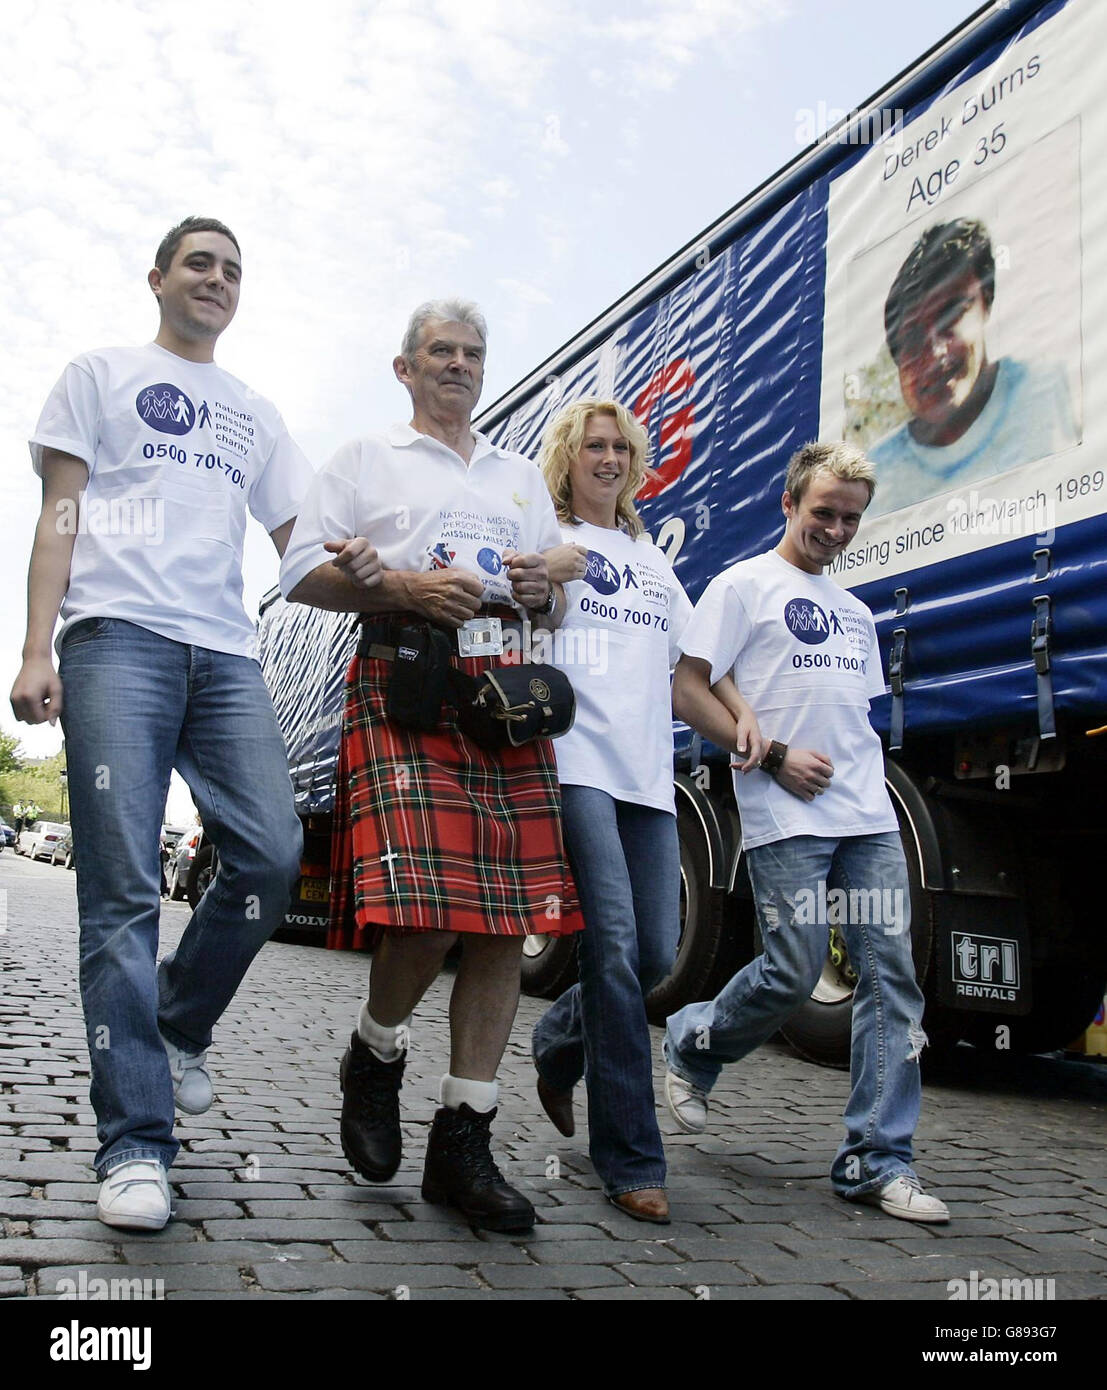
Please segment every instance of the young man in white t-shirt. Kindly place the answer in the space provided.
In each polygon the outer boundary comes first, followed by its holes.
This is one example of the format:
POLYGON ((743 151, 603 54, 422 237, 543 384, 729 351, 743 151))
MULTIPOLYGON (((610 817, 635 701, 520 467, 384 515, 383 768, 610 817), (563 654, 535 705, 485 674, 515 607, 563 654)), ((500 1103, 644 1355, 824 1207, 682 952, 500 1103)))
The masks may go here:
POLYGON ((91 1097, 98 1124, 99 1218, 110 1226, 160 1230, 172 1214, 166 1171, 180 1146, 173 1136, 174 1102, 189 1114, 203 1113, 213 1100, 205 1062, 212 1031, 254 956, 283 917, 298 870, 301 841, 282 740, 256 658, 256 632, 242 605, 242 546, 248 506, 282 554, 313 472, 273 406, 213 363, 213 347, 237 308, 242 261, 234 234, 214 219, 187 218, 164 238, 147 280, 159 304, 160 329, 150 345, 93 351, 71 361, 48 399, 31 442, 33 465, 42 478, 43 502, 31 556, 25 658, 11 695, 15 716, 28 723, 63 720, 80 919, 80 979, 92 1069, 91 1097), (160 897, 159 834, 172 768, 184 776, 220 858, 218 870, 175 950, 156 967, 160 897), (49 649, 60 608, 57 672, 49 649))
POLYGON ((874 1203, 891 1215, 914 1221, 943 1222, 950 1216, 943 1202, 923 1192, 912 1167, 912 1138, 919 1114, 923 999, 915 981, 909 925, 909 887, 897 821, 884 784, 881 744, 868 719, 869 699, 884 690, 875 626, 867 607, 822 572, 851 543, 874 489, 874 468, 860 450, 846 444, 808 444, 791 459, 782 504, 787 527, 776 549, 730 567, 709 584, 684 632, 673 694, 675 713, 725 747, 734 722, 709 687, 729 673, 757 715, 764 746, 759 766, 734 777, 743 842, 764 948, 712 1001, 691 1004, 668 1019, 666 1095, 676 1122, 688 1133, 705 1129, 709 1093, 724 1063, 738 1061, 767 1039, 809 997, 824 966, 830 922, 837 920, 858 978, 853 1007, 851 1092, 844 1119, 847 1133, 831 1168, 832 1184, 843 1198, 874 1203))

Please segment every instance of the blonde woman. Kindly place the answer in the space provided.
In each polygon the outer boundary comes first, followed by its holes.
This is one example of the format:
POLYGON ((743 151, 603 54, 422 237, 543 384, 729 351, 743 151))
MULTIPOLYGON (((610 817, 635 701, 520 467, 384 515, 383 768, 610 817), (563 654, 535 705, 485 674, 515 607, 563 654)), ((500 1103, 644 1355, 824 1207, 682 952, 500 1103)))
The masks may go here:
POLYGON ((670 672, 692 606, 668 560, 645 536, 632 499, 644 480, 648 447, 646 432, 625 407, 615 402, 588 400, 565 407, 546 430, 539 460, 562 527, 563 545, 545 554, 551 578, 565 583, 568 602, 560 650, 578 659, 564 662, 578 699, 575 725, 555 743, 566 841, 587 927, 579 939, 580 979, 550 1007, 534 1029, 533 1046, 540 1102, 561 1134, 573 1134, 572 1088, 583 1076, 587 1085, 590 1154, 609 1201, 636 1219, 667 1224, 666 1165, 654 1107, 652 1053, 644 996, 672 967, 679 935, 679 858, 673 786, 670 672))

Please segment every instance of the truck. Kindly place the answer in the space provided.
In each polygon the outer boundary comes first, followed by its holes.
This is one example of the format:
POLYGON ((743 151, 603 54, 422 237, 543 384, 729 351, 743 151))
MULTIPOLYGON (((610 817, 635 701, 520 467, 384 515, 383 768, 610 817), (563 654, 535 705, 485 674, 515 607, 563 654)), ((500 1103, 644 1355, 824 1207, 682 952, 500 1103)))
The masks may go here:
MULTIPOLYGON (((715 222, 486 409, 475 424, 497 444, 534 458, 546 423, 562 404, 585 397, 618 398, 631 408, 652 439, 653 474, 636 501, 652 541, 668 555, 693 601, 724 567, 777 544, 787 460, 807 440, 847 440, 866 450, 877 466, 877 493, 854 542, 829 571, 874 611, 887 687, 870 715, 886 746, 886 779, 909 865, 913 953, 931 1042, 1033 1052, 1065 1047, 1097 1013, 1107 979, 1107 942, 1097 870, 1107 858, 1107 521, 1107 334, 1098 307, 1104 291, 1107 124, 1095 75, 1107 42, 1107 9, 1093 0, 997 0, 977 13, 715 222), (929 281, 934 244, 976 258, 929 281)), ((675 778, 682 881, 682 933, 674 969, 648 1000, 655 1020, 692 999, 709 997, 760 948, 727 756, 678 727, 675 778)), ((273 594, 261 613, 262 662, 289 745, 292 779, 308 836, 308 893, 292 908, 292 925, 309 928, 325 917, 329 822, 345 666, 354 644, 352 618, 287 606, 273 594)), ((812 996, 782 1030, 801 1054, 828 1065, 847 1065, 854 973, 831 912, 825 968, 812 996)), ((572 940, 528 939, 523 986, 552 996, 573 979, 572 940)))

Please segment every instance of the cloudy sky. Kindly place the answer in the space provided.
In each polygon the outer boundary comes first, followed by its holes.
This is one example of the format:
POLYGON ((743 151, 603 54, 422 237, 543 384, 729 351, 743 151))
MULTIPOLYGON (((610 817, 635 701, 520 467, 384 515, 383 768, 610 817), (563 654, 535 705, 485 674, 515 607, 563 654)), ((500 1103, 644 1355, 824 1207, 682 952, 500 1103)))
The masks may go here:
MULTIPOLYGON (((5 366, 0 376, 0 555, 4 600, 0 608, 0 726, 37 757, 60 747, 60 731, 16 725, 6 698, 21 661, 26 563, 39 499, 25 444, 44 398, 70 356, 96 346, 149 341, 157 326, 145 277, 163 231, 188 212, 219 216, 235 230, 244 251, 240 313, 219 346, 220 363, 277 402, 292 432, 318 467, 344 439, 403 417, 406 401, 389 368, 409 309, 426 297, 459 292, 482 303, 492 328, 484 402, 488 404, 601 310, 809 143, 812 123, 861 102, 977 8, 968 0, 890 6, 887 0, 650 0, 630 5, 601 0, 379 0, 320 0, 308 7, 226 0, 6 0, 0 24, 6 63, 0 110, 0 199, 5 247, 0 273, 5 366)), ((260 530, 247 547, 247 600, 253 604, 275 579, 276 557, 260 530)))

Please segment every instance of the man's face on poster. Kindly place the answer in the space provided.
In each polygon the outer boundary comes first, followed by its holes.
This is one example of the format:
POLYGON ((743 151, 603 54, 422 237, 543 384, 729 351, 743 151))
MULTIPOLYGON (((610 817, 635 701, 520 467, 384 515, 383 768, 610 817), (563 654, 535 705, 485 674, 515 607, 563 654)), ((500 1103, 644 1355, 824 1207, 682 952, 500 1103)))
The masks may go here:
POLYGON ((959 436, 956 422, 988 364, 985 333, 989 312, 979 280, 969 271, 942 282, 905 313, 898 330, 896 359, 902 395, 913 416, 939 437, 932 442, 948 443, 959 436), (951 438, 941 438, 942 431, 953 429, 951 438))

